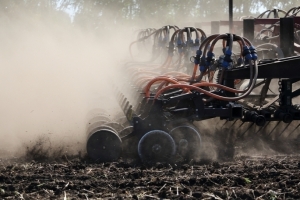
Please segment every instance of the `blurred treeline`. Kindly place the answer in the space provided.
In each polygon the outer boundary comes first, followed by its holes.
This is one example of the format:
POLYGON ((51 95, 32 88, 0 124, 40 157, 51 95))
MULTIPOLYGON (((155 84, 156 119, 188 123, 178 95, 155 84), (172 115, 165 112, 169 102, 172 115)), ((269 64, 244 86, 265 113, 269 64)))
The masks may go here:
MULTIPOLYGON (((79 25, 86 28, 99 29, 106 27, 122 25, 126 25, 150 27, 156 24, 166 25, 167 24, 172 24, 194 23, 203 21, 220 20, 224 20, 228 19, 228 4, 229 0, 0 0, 0 7, 1 17, 21 17, 29 13, 34 13, 35 17, 39 17, 43 18, 48 16, 54 19, 65 20, 73 25, 79 25)), ((233 0, 234 12, 234 18, 238 19, 243 16, 251 16, 255 17, 265 10, 277 8, 287 11, 291 8, 300 6, 300 0, 291 0, 287 1, 277 0, 233 0)))

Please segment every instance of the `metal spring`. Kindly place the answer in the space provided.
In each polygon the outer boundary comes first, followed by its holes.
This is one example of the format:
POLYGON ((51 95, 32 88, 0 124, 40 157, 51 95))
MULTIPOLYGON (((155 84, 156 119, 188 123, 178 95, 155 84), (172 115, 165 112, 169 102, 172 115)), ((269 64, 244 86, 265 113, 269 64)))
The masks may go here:
POLYGON ((220 67, 218 71, 217 70, 217 75, 216 80, 217 84, 223 84, 221 83, 220 82, 220 78, 222 71, 222 70, 220 67))

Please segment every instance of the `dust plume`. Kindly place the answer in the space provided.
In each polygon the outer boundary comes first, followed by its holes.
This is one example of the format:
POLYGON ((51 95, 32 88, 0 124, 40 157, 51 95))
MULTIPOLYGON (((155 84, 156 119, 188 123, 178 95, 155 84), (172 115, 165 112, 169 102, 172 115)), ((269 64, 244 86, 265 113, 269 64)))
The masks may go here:
MULTIPOLYGON (((24 154, 26 146, 34 143, 40 137, 48 137, 52 147, 62 146, 71 151, 79 151, 85 148, 87 114, 95 108, 101 108, 110 113, 118 106, 113 96, 111 86, 107 79, 114 72, 116 61, 120 57, 123 45, 117 32, 106 30, 105 34, 96 34, 91 31, 74 26, 64 18, 30 12, 24 12, 20 9, 12 15, 2 14, 0 20, 1 27, 0 38, 1 43, 0 54, 1 72, 0 76, 1 82, 0 127, 0 149, 2 156, 24 154), (109 36, 115 40, 109 40, 109 36)), ((126 51, 129 44, 124 44, 126 51)))

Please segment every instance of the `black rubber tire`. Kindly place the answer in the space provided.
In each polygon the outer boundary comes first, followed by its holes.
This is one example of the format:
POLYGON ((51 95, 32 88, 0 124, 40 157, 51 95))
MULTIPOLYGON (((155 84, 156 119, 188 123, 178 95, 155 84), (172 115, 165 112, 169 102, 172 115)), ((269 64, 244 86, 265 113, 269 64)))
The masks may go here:
POLYGON ((174 128, 170 131, 170 134, 174 140, 176 145, 176 151, 178 156, 183 159, 186 160, 196 159, 199 154, 201 146, 201 138, 199 133, 196 129, 196 128, 190 125, 182 125, 174 128))
POLYGON ((176 148, 175 143, 172 137, 167 133, 163 131, 159 130, 152 130, 145 134, 140 140, 138 144, 138 153, 141 160, 146 163, 167 162, 169 162, 173 157, 176 151, 176 148))
POLYGON ((90 158, 96 161, 103 162, 109 162, 114 161, 118 159, 122 150, 122 142, 120 138, 113 129, 105 128, 101 128, 97 130, 96 130, 92 133, 90 135, 87 141, 87 147, 86 145, 88 155, 90 158))

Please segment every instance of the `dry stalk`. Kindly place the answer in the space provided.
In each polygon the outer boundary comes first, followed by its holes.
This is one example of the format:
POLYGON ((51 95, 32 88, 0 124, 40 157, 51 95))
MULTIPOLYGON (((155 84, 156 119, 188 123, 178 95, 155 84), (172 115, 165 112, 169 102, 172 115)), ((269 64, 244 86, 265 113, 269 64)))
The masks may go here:
POLYGON ((68 160, 67 155, 64 155, 64 156, 66 160, 69 164, 72 164, 72 162, 68 160))
POLYGON ((141 198, 145 196, 146 194, 146 192, 144 192, 140 194, 139 193, 138 197, 142 197, 141 198))
POLYGON ((143 189, 147 187, 144 186, 139 186, 132 189, 136 190, 139 189, 143 189))
POLYGON ((88 189, 83 189, 83 191, 93 194, 95 193, 92 191, 86 190, 88 189))
POLYGON ((108 185, 113 191, 114 189, 109 183, 108 185))
POLYGON ((211 193, 204 193, 204 195, 206 195, 210 197, 214 197, 213 198, 218 200, 222 200, 222 198, 218 197, 218 196, 211 193))
POLYGON ((68 166, 63 164, 54 164, 54 166, 58 166, 66 168, 68 168, 68 166))
POLYGON ((126 191, 126 195, 127 194, 130 199, 132 196, 130 192, 131 191, 126 191))
POLYGON ((67 200, 66 192, 64 190, 64 200, 67 200))
POLYGON ((25 200, 25 197, 24 199, 23 194, 20 194, 19 197, 20 198, 18 199, 25 200))
POLYGON ((229 194, 227 189, 226 191, 226 199, 228 200, 229 198, 229 194))
POLYGON ((90 169, 87 169, 89 170, 85 173, 88 174, 92 172, 92 171, 91 167, 90 169))
POLYGON ((287 157, 286 155, 284 158, 279 160, 278 163, 281 164, 281 162, 285 160, 287 157))
POLYGON ((166 182, 158 191, 158 193, 166 186, 166 182))
POLYGON ((255 198, 254 190, 251 190, 254 200, 255 198))
POLYGON ((167 181, 163 181, 166 183, 173 184, 173 182, 167 181))
POLYGON ((237 196, 234 189, 232 189, 233 195, 234 193, 235 198, 237 198, 237 196))
POLYGON ((44 189, 43 190, 44 192, 48 194, 50 194, 50 192, 48 190, 44 189))
POLYGON ((193 198, 192 194, 188 195, 190 194, 186 194, 186 197, 193 198))
POLYGON ((154 196, 148 195, 144 195, 144 197, 152 198, 156 199, 160 199, 154 196))
POLYGON ((211 180, 210 177, 207 176, 205 171, 204 175, 207 179, 208 177, 208 180, 217 185, 219 185, 219 184, 211 180))
POLYGON ((64 186, 63 190, 68 187, 69 183, 69 182, 64 186))

